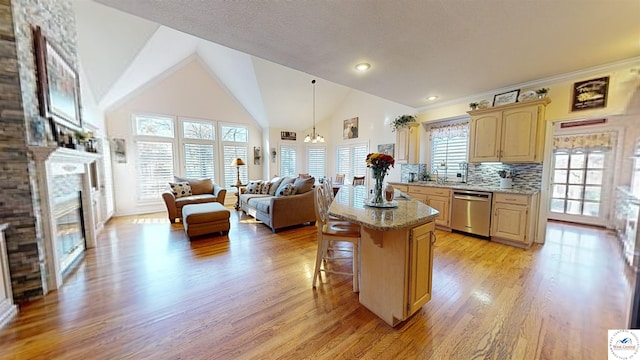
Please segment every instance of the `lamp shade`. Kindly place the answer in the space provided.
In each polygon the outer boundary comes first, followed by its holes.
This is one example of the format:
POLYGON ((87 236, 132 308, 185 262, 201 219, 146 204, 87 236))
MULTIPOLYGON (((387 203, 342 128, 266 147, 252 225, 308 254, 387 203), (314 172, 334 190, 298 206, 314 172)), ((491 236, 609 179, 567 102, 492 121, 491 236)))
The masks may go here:
POLYGON ((240 166, 245 165, 244 161, 240 158, 236 158, 232 161, 231 166, 240 166))

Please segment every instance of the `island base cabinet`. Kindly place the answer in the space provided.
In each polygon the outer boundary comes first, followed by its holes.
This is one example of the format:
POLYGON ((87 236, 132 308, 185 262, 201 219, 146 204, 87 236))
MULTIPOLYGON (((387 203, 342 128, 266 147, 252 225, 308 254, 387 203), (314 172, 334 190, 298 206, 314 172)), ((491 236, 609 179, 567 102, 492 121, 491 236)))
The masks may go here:
POLYGON ((433 233, 435 226, 433 221, 416 227, 389 231, 379 231, 364 227, 361 228, 360 260, 361 264, 360 287, 359 299, 361 303, 391 326, 396 326, 416 312, 431 299, 432 279, 432 262, 433 254, 432 243, 433 233))

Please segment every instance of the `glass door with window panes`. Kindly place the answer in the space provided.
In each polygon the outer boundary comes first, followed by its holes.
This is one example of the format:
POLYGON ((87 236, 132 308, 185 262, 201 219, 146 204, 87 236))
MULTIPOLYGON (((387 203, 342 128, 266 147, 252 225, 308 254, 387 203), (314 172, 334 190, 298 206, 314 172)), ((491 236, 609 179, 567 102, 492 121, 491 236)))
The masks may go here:
POLYGON ((612 174, 608 152, 602 151, 568 151, 558 150, 553 156, 552 187, 549 214, 548 219, 574 222, 592 225, 606 225, 609 211, 606 205, 609 197, 611 180, 607 174, 612 174))

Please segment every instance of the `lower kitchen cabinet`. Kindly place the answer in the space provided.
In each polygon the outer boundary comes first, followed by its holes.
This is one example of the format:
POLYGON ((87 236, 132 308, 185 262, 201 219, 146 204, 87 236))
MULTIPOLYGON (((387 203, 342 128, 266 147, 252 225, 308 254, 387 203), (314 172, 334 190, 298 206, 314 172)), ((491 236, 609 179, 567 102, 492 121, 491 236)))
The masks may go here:
POLYGON ((439 211, 439 215, 435 220, 436 225, 449 228, 450 226, 451 191, 451 190, 447 188, 416 186, 409 186, 408 193, 414 198, 439 211))
POLYGON ((535 237, 535 233, 537 226, 536 216, 538 211, 538 194, 530 195, 526 195, 502 193, 494 193, 493 200, 493 211, 491 231, 491 240, 505 243, 522 247, 529 247, 535 237))

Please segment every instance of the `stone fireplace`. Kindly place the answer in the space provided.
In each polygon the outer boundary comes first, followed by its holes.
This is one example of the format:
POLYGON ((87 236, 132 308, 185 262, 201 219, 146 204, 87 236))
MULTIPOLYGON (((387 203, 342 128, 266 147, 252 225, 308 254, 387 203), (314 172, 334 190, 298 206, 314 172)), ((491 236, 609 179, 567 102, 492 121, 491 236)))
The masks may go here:
POLYGON ((44 243, 44 257, 41 261, 43 265, 43 281, 45 285, 45 293, 61 286, 66 275, 82 257, 86 249, 95 247, 96 241, 96 236, 93 225, 95 221, 91 207, 91 189, 89 165, 101 157, 98 154, 64 148, 40 147, 30 147, 31 151, 35 160, 40 202, 44 243))

